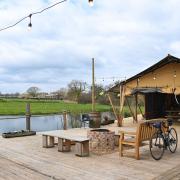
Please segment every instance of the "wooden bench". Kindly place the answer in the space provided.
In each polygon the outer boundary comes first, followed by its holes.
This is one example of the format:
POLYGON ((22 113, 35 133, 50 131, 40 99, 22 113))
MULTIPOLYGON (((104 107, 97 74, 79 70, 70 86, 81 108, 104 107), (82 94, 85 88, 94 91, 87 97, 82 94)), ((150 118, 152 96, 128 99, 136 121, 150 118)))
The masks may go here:
POLYGON ((135 149, 135 157, 136 159, 140 159, 139 150, 140 147, 146 144, 145 141, 149 141, 152 136, 152 135, 158 130, 151 125, 153 123, 163 121, 159 119, 156 120, 151 120, 147 121, 139 122, 137 126, 136 132, 130 132, 120 131, 119 149, 120 156, 124 156, 123 155, 124 146, 133 146, 135 149))
POLYGON ((79 135, 67 133, 69 132, 67 131, 59 130, 61 131, 54 131, 46 132, 42 134, 42 144, 44 148, 47 148, 54 147, 55 143, 55 137, 58 138, 58 151, 63 152, 67 152, 71 150, 71 142, 75 142, 75 155, 83 157, 85 156, 89 156, 89 140, 87 137, 79 135))

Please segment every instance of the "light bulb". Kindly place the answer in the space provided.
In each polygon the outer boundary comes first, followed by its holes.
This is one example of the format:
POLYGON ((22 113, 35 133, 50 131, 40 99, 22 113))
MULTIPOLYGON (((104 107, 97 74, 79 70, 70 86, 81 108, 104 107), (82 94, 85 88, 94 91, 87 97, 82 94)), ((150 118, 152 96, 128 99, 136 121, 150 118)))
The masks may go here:
POLYGON ((28 30, 30 31, 32 29, 32 25, 31 20, 32 14, 30 14, 29 17, 30 21, 28 25, 28 30))
POLYGON ((92 6, 94 5, 93 0, 88 0, 89 2, 89 6, 93 7, 92 6))
POLYGON ((30 22, 28 25, 28 29, 30 32, 32 28, 32 24, 30 22))

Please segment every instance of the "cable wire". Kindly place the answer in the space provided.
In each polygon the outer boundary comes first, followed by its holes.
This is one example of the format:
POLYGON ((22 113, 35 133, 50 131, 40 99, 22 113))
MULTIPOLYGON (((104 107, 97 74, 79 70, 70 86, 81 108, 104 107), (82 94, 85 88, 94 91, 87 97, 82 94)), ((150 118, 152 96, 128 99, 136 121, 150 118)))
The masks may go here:
POLYGON ((0 29, 0 31, 3 31, 7 29, 11 28, 15 26, 27 18, 30 18, 34 15, 42 13, 47 10, 51 8, 64 2, 68 0, 63 0, 61 1, 60 1, 50 6, 45 8, 40 11, 34 12, 30 14, 29 15, 22 18, 18 21, 15 23, 11 25, 0 29))

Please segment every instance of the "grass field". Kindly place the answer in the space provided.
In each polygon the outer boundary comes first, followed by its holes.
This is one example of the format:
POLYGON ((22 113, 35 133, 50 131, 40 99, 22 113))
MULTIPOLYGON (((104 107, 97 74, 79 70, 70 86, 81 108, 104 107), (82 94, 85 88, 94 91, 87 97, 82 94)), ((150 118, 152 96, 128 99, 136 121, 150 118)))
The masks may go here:
MULTIPOLYGON (((91 112, 91 104, 81 104, 67 103, 62 101, 56 100, 33 100, 15 99, 0 99, 0 115, 25 115, 26 103, 29 102, 31 106, 31 113, 34 114, 49 114, 60 113, 64 111, 64 110, 69 111, 72 113, 78 114, 81 113, 91 112)), ((111 109, 111 107, 107 105, 98 105, 100 104, 96 105, 96 110, 101 112, 106 111, 110 111, 111 109)))

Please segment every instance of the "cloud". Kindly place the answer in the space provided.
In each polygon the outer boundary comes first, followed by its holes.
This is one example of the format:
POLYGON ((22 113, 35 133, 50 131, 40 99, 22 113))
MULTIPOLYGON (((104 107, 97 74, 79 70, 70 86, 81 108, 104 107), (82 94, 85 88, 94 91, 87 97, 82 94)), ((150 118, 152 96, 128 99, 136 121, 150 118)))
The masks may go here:
MULTIPOLYGON (((55 90, 67 85, 73 79, 78 79, 91 83, 91 58, 95 57, 96 69, 95 67, 96 78, 101 77, 129 77, 135 74, 160 60, 169 53, 173 55, 180 55, 179 46, 180 38, 179 34, 180 26, 178 22, 180 17, 179 11, 180 5, 177 0, 166 0, 162 1, 150 0, 141 0, 137 1, 131 0, 124 1, 114 0, 113 2, 108 0, 99 1, 95 0, 94 7, 89 7, 87 1, 79 1, 71 0, 32 17, 32 23, 33 27, 31 32, 26 31, 29 18, 22 22, 15 27, 5 31, 0 32, 0 61, 1 65, 0 72, 0 92, 14 92, 18 91, 23 92, 31 85, 40 87, 42 91, 50 91, 55 90)), ((22 1, 14 0, 9 1, 5 0, 0 3, 0 17, 1 21, 0 28, 12 24, 24 16, 28 15, 32 12, 38 11, 58 1, 52 0, 26 0, 22 1)))

